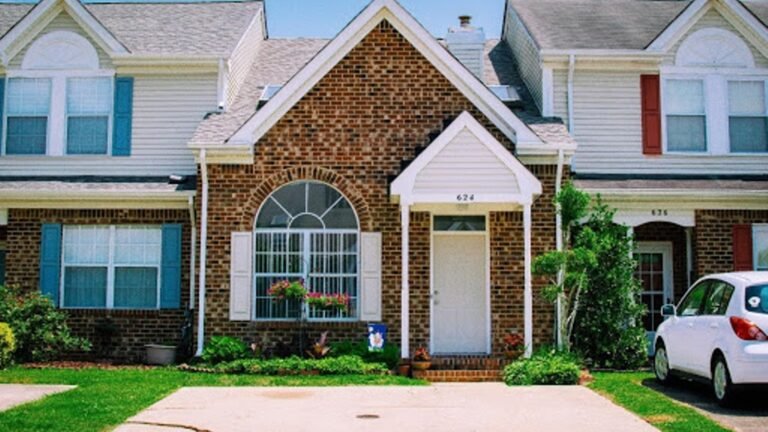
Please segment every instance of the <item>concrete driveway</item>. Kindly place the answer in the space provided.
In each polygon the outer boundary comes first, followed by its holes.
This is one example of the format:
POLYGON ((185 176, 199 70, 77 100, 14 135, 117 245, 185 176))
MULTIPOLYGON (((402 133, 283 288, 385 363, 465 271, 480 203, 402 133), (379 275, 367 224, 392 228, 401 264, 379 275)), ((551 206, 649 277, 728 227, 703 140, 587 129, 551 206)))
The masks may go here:
POLYGON ((709 416, 722 425, 737 432, 763 432, 768 431, 768 406, 766 406, 766 398, 768 394, 764 391, 753 391, 742 394, 734 408, 723 408, 716 404, 711 394, 711 390, 709 386, 697 382, 677 381, 674 386, 664 387, 652 379, 644 381, 644 385, 654 389, 679 402, 690 405, 705 415, 709 416))
POLYGON ((525 387, 511 388, 499 383, 480 383, 476 384, 437 384, 427 387, 348 387, 264 388, 260 387, 220 388, 183 388, 134 417, 115 430, 119 432, 172 431, 280 432, 317 431, 351 432, 367 431, 408 432, 431 431, 536 431, 643 432, 656 430, 642 420, 584 387, 525 387))

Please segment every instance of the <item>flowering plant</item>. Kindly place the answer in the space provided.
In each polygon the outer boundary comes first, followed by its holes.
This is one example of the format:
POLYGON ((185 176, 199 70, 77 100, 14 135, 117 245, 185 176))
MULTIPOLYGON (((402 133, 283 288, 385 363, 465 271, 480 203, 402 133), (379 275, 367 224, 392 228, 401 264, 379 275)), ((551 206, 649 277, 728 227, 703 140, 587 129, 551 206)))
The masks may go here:
POLYGON ((426 348, 424 347, 418 347, 414 353, 413 358, 414 361, 422 361, 426 362, 431 360, 431 358, 426 348))
POLYGON ((294 281, 283 280, 275 282, 268 290, 268 294, 278 300, 300 300, 307 295, 307 290, 302 279, 294 281))
POLYGON ((338 294, 332 295, 313 292, 307 294, 305 298, 307 304, 320 309, 331 310, 339 310, 346 311, 349 304, 349 297, 344 294, 338 294))
POLYGON ((518 334, 511 333, 504 336, 503 341, 505 346, 505 350, 510 351, 514 351, 521 350, 524 345, 524 339, 518 334))

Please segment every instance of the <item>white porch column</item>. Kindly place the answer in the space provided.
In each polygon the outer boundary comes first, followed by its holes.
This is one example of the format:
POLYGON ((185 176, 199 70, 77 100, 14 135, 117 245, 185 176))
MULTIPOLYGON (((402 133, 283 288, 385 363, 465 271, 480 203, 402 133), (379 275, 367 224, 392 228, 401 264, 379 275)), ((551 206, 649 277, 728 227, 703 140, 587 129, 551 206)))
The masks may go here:
POLYGON ((685 227, 686 247, 686 280, 687 284, 686 289, 692 285, 693 263, 693 257, 692 234, 692 227, 685 227))
POLYGON ((532 273, 531 269, 532 261, 532 237, 531 233, 532 227, 531 204, 525 204, 523 214, 524 236, 524 338, 526 350, 525 357, 531 357, 533 350, 533 342, 532 283, 532 273))
POLYGON ((410 205, 406 202, 401 202, 401 250, 402 248, 401 267, 402 271, 401 280, 401 358, 405 359, 410 357, 409 342, 409 221, 410 205))

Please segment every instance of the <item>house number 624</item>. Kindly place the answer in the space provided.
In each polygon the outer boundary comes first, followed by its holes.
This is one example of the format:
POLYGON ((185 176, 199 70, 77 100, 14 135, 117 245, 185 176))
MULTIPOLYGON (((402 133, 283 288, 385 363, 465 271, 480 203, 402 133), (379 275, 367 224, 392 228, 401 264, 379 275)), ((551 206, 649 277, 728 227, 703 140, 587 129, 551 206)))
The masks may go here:
POLYGON ((475 195, 473 194, 461 194, 457 195, 457 201, 460 202, 471 202, 475 200, 475 195))

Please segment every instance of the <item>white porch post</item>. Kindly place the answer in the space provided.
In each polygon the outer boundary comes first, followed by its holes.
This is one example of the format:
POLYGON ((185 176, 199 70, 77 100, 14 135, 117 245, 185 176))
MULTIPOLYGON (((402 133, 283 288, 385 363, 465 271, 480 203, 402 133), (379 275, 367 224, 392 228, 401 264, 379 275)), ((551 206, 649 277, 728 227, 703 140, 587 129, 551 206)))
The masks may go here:
POLYGON ((409 219, 410 207, 407 202, 401 202, 401 247, 402 251, 401 264, 402 271, 401 280, 401 358, 405 359, 410 357, 409 340, 409 219))
POLYGON ((531 204, 525 204, 523 214, 524 236, 524 336, 526 351, 524 356, 531 357, 533 350, 533 341, 532 288, 532 273, 531 268, 532 262, 531 231, 532 229, 531 204))
POLYGON ((686 289, 690 287, 693 281, 692 279, 693 269, 693 257, 692 234, 692 227, 685 227, 686 247, 686 280, 687 284, 686 289))

